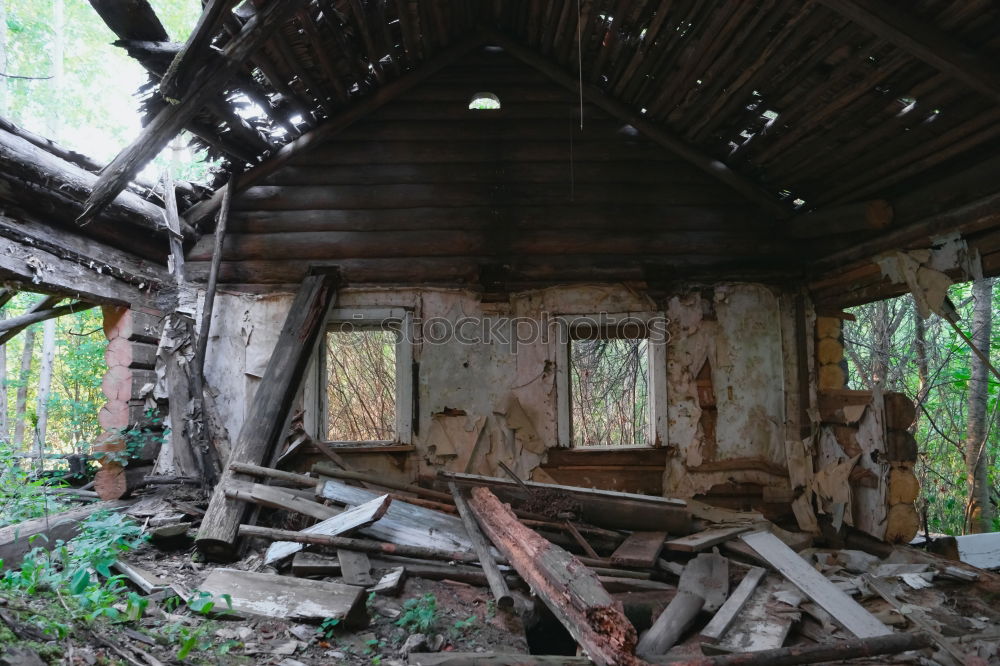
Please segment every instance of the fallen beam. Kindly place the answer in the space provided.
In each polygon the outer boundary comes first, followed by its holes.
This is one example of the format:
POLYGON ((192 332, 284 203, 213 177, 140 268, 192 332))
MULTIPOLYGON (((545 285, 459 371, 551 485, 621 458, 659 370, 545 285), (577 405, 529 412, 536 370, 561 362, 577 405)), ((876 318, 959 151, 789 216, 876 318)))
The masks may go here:
MULTIPOLYGON (((258 464, 268 459, 282 432, 285 420, 300 384, 313 348, 333 299, 338 278, 334 273, 307 277, 292 303, 258 390, 255 394, 245 422, 230 454, 229 461, 258 464)), ((236 542, 246 503, 226 497, 225 487, 229 480, 240 477, 228 468, 215 489, 196 541, 199 550, 212 560, 230 560, 236 557, 236 542)))
POLYGON ((565 627, 593 662, 601 666, 614 666, 642 663, 634 657, 637 638, 635 630, 625 616, 620 602, 614 600, 602 586, 596 575, 569 553, 547 541, 520 523, 509 507, 503 504, 489 489, 478 487, 472 489, 469 503, 483 532, 507 558, 509 562, 565 627))
POLYGON ((96 502, 85 507, 22 522, 0 528, 0 560, 6 568, 18 566, 26 553, 36 546, 53 547, 57 540, 67 541, 78 534, 80 523, 95 512, 103 510, 116 511, 129 506, 134 502, 130 501, 96 502))
POLYGON ((455 484, 449 484, 452 495, 459 514, 481 563, 488 583, 498 607, 508 609, 513 607, 513 599, 502 575, 491 555, 490 548, 480 529, 473 511, 462 492, 455 484))
POLYGON ((0 345, 5 343, 33 324, 71 314, 92 309, 96 304, 80 302, 79 301, 49 309, 38 310, 4 320, 0 320, 0 345))

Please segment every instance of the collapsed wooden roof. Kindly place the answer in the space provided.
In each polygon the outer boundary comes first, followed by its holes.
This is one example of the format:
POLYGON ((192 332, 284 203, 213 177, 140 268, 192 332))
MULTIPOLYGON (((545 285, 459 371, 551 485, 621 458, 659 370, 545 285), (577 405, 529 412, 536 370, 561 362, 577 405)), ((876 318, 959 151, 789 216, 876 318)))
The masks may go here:
MULTIPOLYGON (((930 184, 944 181, 981 162, 990 167, 1000 145, 1000 77, 994 64, 1000 45, 1000 9, 985 0, 927 0, 907 5, 886 0, 630 0, 451 0, 447 2, 384 0, 211 0, 187 45, 173 44, 145 0, 90 0, 127 49, 161 82, 144 103, 150 122, 144 133, 107 168, 91 197, 88 215, 100 209, 145 160, 184 127, 236 169, 250 168, 239 184, 248 187, 290 158, 350 124, 484 43, 497 45, 727 185, 775 220, 792 218, 776 228, 801 236, 815 235, 810 227, 830 225, 835 232, 863 229, 872 209, 843 207, 854 202, 909 197, 909 222, 996 194, 997 186, 977 181, 956 201, 953 187, 932 199, 917 196, 930 184)), ((852 250, 858 240, 848 235, 807 251, 831 268, 862 256, 852 250)), ((870 255, 914 240, 897 235, 859 250, 870 255)), ((997 213, 992 198, 972 218, 982 232, 983 216, 997 213)), ((188 218, 204 216, 215 204, 196 206, 188 218)), ((923 225, 938 231, 959 228, 939 223, 923 225)))

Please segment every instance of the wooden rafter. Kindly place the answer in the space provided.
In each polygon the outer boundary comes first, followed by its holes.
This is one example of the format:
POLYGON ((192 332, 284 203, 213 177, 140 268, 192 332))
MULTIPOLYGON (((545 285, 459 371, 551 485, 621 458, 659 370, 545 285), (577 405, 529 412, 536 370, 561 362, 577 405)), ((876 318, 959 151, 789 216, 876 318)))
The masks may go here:
POLYGON ((108 165, 96 183, 80 221, 84 222, 93 218, 119 194, 138 170, 168 144, 220 89, 242 69, 244 61, 255 53, 269 37, 274 28, 289 15, 303 5, 306 0, 282 0, 271 2, 247 22, 240 33, 228 44, 218 59, 213 62, 180 103, 163 108, 142 131, 139 136, 108 165))
MULTIPOLYGON (((590 84, 584 83, 582 92, 584 98, 619 120, 632 126, 647 138, 663 147, 724 183, 774 216, 780 218, 788 217, 792 212, 777 199, 731 169, 724 163, 711 157, 663 127, 644 118, 638 113, 590 84)), ((579 92, 580 85, 578 80, 547 58, 496 31, 489 31, 488 36, 491 42, 497 43, 509 53, 526 64, 534 68, 558 84, 572 91, 579 92)))
POLYGON ((203 58, 209 51, 214 36, 225 13, 231 10, 238 0, 210 0, 204 9, 186 43, 175 57, 162 79, 160 86, 160 94, 167 99, 181 99, 189 87, 192 79, 203 58))
POLYGON ((943 31, 913 15, 912 10, 896 8, 883 0, 818 0, 824 5, 942 72, 962 81, 971 87, 995 100, 1000 101, 1000 70, 992 63, 974 53, 959 41, 943 31))

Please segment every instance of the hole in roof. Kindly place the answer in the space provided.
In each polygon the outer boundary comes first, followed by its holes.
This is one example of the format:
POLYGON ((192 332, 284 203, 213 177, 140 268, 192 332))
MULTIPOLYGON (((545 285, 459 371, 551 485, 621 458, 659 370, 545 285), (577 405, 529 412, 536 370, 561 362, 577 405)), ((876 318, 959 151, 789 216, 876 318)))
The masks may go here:
POLYGON ((495 94, 487 92, 478 92, 473 95, 468 107, 471 110, 497 110, 501 109, 501 103, 499 99, 495 94))
POLYGON ((917 101, 915 98, 907 97, 902 97, 897 99, 897 103, 902 107, 897 115, 900 116, 904 115, 912 111, 917 106, 917 101))

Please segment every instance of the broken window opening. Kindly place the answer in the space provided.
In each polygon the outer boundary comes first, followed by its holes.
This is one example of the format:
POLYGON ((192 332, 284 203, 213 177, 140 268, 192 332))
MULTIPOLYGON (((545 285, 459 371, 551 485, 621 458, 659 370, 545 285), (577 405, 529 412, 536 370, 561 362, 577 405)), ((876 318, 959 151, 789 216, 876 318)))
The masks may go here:
POLYGON ((559 444, 564 447, 641 447, 658 446, 667 441, 666 360, 666 319, 659 313, 587 316, 559 319, 563 328, 557 359, 557 386, 559 414, 559 444))
POLYGON ((469 110, 497 110, 501 109, 501 103, 497 95, 489 92, 479 92, 474 94, 468 106, 469 110))
POLYGON ((411 429, 412 358, 409 335, 403 335, 410 318, 406 312, 393 310, 374 312, 340 312, 331 318, 321 349, 322 384, 320 413, 325 417, 325 439, 331 442, 393 442, 408 443, 411 429))

